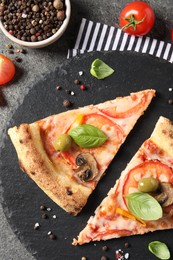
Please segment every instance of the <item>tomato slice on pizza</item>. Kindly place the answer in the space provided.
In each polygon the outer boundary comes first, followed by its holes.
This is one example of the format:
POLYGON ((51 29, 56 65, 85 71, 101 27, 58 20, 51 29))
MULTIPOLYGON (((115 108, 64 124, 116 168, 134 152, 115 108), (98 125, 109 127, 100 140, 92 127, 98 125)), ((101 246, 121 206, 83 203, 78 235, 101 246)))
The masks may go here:
POLYGON ((51 199, 68 212, 76 216, 82 209, 86 203, 88 198, 92 192, 129 133, 139 118, 147 108, 155 94, 154 90, 150 89, 133 93, 129 96, 119 98, 96 105, 91 105, 68 111, 42 119, 31 124, 23 124, 18 127, 11 128, 8 132, 15 147, 17 152, 21 167, 51 199), (110 109, 123 110, 120 118, 116 118, 104 113, 104 109, 110 109))
POLYGON ((77 239, 74 238, 73 245, 79 245, 97 240, 104 240, 139 234, 143 234, 152 231, 167 229, 173 229, 173 148, 173 124, 168 118, 160 117, 150 138, 144 142, 127 166, 114 186, 109 192, 106 198, 101 203, 95 211, 95 215, 90 218, 85 228, 80 233, 77 239))

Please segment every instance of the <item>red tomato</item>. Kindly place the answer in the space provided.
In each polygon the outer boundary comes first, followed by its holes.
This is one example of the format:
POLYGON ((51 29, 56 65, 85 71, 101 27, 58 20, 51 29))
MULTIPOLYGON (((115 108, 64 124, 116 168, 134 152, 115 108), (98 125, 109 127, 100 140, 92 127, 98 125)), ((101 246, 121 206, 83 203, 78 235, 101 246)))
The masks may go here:
POLYGON ((138 178, 140 178, 149 177, 148 174, 150 174, 150 177, 156 178, 157 179, 161 181, 164 177, 164 180, 169 182, 169 183, 173 184, 173 173, 171 169, 166 165, 158 161, 147 161, 137 166, 130 170, 130 171, 128 174, 124 183, 123 189, 123 193, 125 196, 129 194, 130 190, 134 188, 134 189, 138 188, 138 178), (135 177, 136 175, 136 179, 135 177))
POLYGON ((155 20, 155 15, 153 10, 150 5, 144 2, 136 1, 137 2, 132 2, 126 5, 125 7, 120 14, 120 18, 119 21, 120 25, 124 31, 130 34, 138 36, 147 34, 152 28, 154 24, 155 20))
MULTIPOLYGON (((104 146, 108 142, 114 142, 112 143, 117 144, 121 143, 122 140, 124 136, 124 133, 121 127, 117 124, 112 121, 106 117, 100 114, 92 113, 94 114, 89 114, 85 116, 84 121, 86 124, 90 124, 102 130, 103 125, 104 126, 105 134, 106 132, 109 137, 109 131, 113 131, 110 129, 113 128, 114 133, 113 140, 109 138, 101 147, 104 146)), ((95 147, 97 148, 91 148, 94 149, 99 149, 100 147, 95 147)))
POLYGON ((0 85, 4 84, 8 82, 14 77, 15 71, 15 67, 11 60, 5 56, 1 54, 0 55, 0 85))

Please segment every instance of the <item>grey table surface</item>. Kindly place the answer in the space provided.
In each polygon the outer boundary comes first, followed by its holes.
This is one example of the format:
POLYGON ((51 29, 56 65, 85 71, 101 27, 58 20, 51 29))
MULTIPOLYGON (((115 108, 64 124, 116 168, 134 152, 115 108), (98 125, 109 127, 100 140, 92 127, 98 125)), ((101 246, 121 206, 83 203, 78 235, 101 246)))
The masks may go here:
MULTIPOLYGON (((123 6, 130 1, 124 0, 111 0, 107 1, 103 0, 71 0, 72 12, 70 23, 68 28, 64 35, 56 42, 50 46, 42 49, 27 49, 27 54, 19 54, 23 61, 20 63, 15 62, 17 69, 17 80, 14 82, 0 89, 0 128, 1 146, 3 142, 3 132, 7 125, 9 119, 21 103, 22 103, 25 96, 34 83, 44 77, 45 74, 64 64, 66 61, 67 52, 68 48, 72 48, 74 44, 80 22, 83 17, 96 21, 97 21, 118 27, 118 16, 123 6)), ((13 233, 7 221, 1 203, 0 206, 0 260, 30 260, 35 259, 27 251, 22 244, 13 233)), ((173 0, 150 0, 149 2, 155 10, 156 18, 156 22, 153 30, 151 36, 171 43, 171 29, 173 26, 172 12, 173 14, 173 0)), ((0 32, 0 52, 8 56, 13 60, 14 60, 17 55, 13 54, 9 55, 6 45, 11 42, 0 32)), ((13 45, 16 50, 21 47, 13 45)))

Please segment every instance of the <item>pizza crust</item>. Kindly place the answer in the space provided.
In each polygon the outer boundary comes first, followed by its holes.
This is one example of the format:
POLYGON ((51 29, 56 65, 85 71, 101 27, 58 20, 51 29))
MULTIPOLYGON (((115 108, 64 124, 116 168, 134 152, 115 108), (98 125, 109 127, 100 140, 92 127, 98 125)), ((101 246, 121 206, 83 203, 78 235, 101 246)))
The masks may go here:
POLYGON ((59 205, 66 211, 74 216, 78 214, 87 202, 88 197, 91 193, 92 189, 84 186, 78 183, 74 180, 68 175, 68 171, 71 170, 61 159, 59 162, 58 167, 55 167, 46 154, 43 146, 38 125, 35 123, 31 124, 23 124, 18 127, 9 128, 8 133, 15 147, 18 157, 20 168, 30 176, 37 184, 53 201, 59 205))
POLYGON ((172 158, 173 158, 173 122, 172 122, 168 119, 162 116, 161 115, 158 121, 150 138, 150 140, 151 140, 155 143, 163 150, 164 154, 172 158))

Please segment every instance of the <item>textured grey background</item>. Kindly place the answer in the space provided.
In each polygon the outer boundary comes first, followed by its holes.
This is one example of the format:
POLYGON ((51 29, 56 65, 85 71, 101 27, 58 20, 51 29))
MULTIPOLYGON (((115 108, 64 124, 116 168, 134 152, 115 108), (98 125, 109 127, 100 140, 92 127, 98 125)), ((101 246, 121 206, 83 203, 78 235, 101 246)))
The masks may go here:
MULTIPOLYGON (((0 129, 1 145, 3 145, 3 130, 7 127, 9 119, 15 111, 18 106, 22 103, 25 96, 36 81, 44 77, 46 73, 53 70, 59 66, 63 66, 66 61, 67 49, 73 47, 78 27, 82 17, 96 21, 97 21, 118 27, 118 18, 121 8, 130 1, 124 0, 107 0, 109 1, 101 0, 71 0, 72 10, 72 14, 70 24, 64 36, 51 46, 41 49, 27 49, 27 54, 9 55, 6 46, 6 44, 10 43, 8 39, 0 32, 0 53, 3 53, 8 56, 13 60, 17 56, 22 57, 22 62, 20 63, 15 62, 17 69, 17 79, 11 84, 0 88, 0 129)), ((0 260, 30 260, 35 258, 30 255, 14 235, 9 225, 8 224, 3 212, 2 206, 0 204, 0 260)), ((161 40, 171 42, 171 29, 173 25, 172 12, 173 14, 173 0, 153 0, 147 1, 151 4, 155 11, 156 15, 156 22, 153 30, 151 36, 161 40)), ((15 50, 20 46, 14 46, 15 50)))

